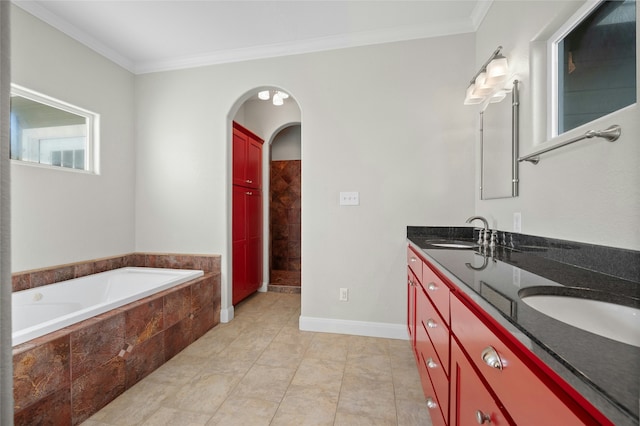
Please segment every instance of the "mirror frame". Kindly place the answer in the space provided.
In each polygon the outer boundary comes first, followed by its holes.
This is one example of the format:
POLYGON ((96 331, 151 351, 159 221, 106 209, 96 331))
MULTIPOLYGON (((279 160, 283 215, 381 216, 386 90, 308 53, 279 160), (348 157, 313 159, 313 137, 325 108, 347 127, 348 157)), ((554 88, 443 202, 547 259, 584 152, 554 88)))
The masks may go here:
POLYGON ((511 148, 512 152, 511 159, 512 164, 511 171, 511 196, 484 198, 483 194, 484 182, 484 118, 484 113, 489 103, 486 104, 480 113, 480 200, 487 200, 505 198, 511 198, 519 196, 519 164, 518 160, 519 152, 519 81, 514 79, 512 88, 511 129, 511 148))

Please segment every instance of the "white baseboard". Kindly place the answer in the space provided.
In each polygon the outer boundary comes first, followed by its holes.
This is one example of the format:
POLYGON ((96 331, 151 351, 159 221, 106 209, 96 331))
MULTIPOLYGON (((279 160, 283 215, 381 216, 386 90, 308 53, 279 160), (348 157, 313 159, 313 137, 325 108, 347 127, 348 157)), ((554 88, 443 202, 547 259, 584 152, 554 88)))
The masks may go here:
POLYGON ((395 339, 408 340, 408 335, 407 326, 403 324, 397 324, 357 321, 308 317, 300 316, 299 321, 299 326, 300 330, 307 331, 322 332, 363 336, 395 339))
POLYGON ((221 309, 220 314, 220 322, 223 323, 227 323, 234 319, 234 308, 235 307, 231 306, 225 309, 221 309))

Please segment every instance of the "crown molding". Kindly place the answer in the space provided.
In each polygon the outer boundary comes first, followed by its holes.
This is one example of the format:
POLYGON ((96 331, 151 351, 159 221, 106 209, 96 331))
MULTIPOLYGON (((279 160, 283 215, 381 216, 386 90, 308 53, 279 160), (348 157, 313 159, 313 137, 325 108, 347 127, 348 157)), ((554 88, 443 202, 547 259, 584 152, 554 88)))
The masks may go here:
POLYGON ((210 52, 204 54, 137 62, 118 53, 67 21, 58 17, 34 1, 12 0, 12 3, 127 70, 135 74, 141 74, 206 66, 220 64, 278 57, 363 46, 425 38, 430 38, 464 33, 475 32, 491 4, 492 0, 479 1, 471 17, 463 20, 442 22, 435 25, 406 27, 297 40, 289 42, 210 52))
POLYGON ((494 0, 481 0, 477 2, 475 7, 471 15, 471 20, 474 30, 476 32, 482 23, 492 4, 494 0))
POLYGON ((160 61, 150 61, 136 64, 132 72, 141 74, 237 62, 286 56, 372 45, 417 39, 437 37, 471 32, 475 31, 471 21, 450 22, 428 27, 410 27, 380 31, 364 32, 300 40, 289 42, 213 52, 209 54, 188 56, 160 61))
POLYGON ((130 72, 134 72, 135 67, 133 61, 110 48, 106 46, 85 32, 76 27, 67 21, 59 17, 37 3, 33 1, 15 0, 11 0, 11 2, 25 11, 60 31, 73 39, 86 46, 130 72))

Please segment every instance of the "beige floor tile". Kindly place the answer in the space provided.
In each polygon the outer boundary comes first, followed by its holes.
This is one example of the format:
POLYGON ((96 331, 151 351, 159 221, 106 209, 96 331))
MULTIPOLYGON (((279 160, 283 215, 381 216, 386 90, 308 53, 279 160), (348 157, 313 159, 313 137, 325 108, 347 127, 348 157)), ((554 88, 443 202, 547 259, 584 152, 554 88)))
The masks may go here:
POLYGON ((148 398, 147 402, 143 402, 131 397, 131 395, 125 393, 110 403, 88 420, 94 420, 112 425, 132 426, 141 424, 146 418, 150 416, 161 407, 161 401, 154 401, 148 398))
POLYGON ((345 375, 341 388, 338 406, 338 413, 341 413, 372 418, 387 422, 396 422, 396 412, 394 388, 393 384, 391 380, 376 380, 364 375, 345 375))
POLYGON ((376 380, 392 382, 392 372, 390 358, 386 355, 371 355, 363 357, 349 357, 346 363, 345 370, 345 375, 357 376, 361 376, 376 380))
POLYGON ((277 412, 271 424, 275 426, 322 425, 333 425, 338 401, 338 392, 328 389, 292 385, 288 390, 283 400, 280 404, 277 412))
POLYGON ((232 396, 226 400, 207 425, 236 426, 266 426, 270 425, 272 419, 278 407, 278 402, 268 401, 240 396, 232 396))
POLYGON ((196 378, 189 383, 180 388, 175 394, 166 398, 163 402, 163 406, 181 410, 213 414, 233 390, 243 376, 206 373, 201 376, 196 378))
POLYGON ((153 382, 160 384, 172 385, 178 387, 187 383, 197 376, 203 370, 203 358, 191 356, 186 354, 181 353, 176 356, 148 375, 148 379, 153 382))
POLYGON ((419 378, 417 368, 411 369, 395 369, 392 371, 395 394, 396 399, 400 399, 420 402, 424 402, 425 398, 421 383, 419 378))
POLYGON ((349 358, 356 357, 383 356, 389 356, 389 350, 388 343, 385 339, 361 336, 349 336, 348 353, 349 358))
POLYGON ((202 371, 208 373, 213 373, 229 375, 237 375, 242 376, 249 370, 261 353, 262 352, 239 352, 227 349, 220 353, 203 360, 202 365, 202 371))
POLYGON ((301 361, 306 351, 307 347, 306 345, 293 343, 279 342, 274 341, 269 345, 261 355, 256 362, 257 364, 274 366, 279 367, 297 367, 301 361))
POLYGON ((254 398, 279 403, 284 396, 286 391, 290 384, 296 370, 295 367, 275 367, 255 364, 247 373, 235 389, 232 395, 234 397, 254 398))
POLYGON ((311 358, 331 360, 345 362, 347 358, 349 342, 348 336, 325 333, 318 333, 313 338, 304 357, 311 358))
POLYGON ((217 326, 83 424, 90 426, 141 425, 252 425, 294 426, 315 425, 366 425, 431 426, 412 350, 408 341, 300 331, 298 327, 300 312, 300 294, 259 293, 236 306, 234 321, 217 326))
POLYGON ((396 424, 396 407, 394 399, 379 393, 368 390, 363 391, 341 392, 337 409, 337 413, 347 414, 355 417, 359 416, 378 420, 384 424, 392 423, 396 424))
POLYGON ((324 390, 331 392, 339 392, 342 382, 344 367, 344 363, 328 360, 321 359, 305 358, 301 362, 291 383, 292 386, 302 386, 324 390))
POLYGON ((425 408, 426 404, 423 397, 422 401, 396 399, 397 425, 400 426, 415 426, 419 425, 424 426, 433 426, 427 409, 425 408))
POLYGON ((179 410, 166 407, 162 407, 141 424, 144 426, 174 426, 178 425, 183 426, 202 426, 206 425, 212 415, 179 410))
POLYGON ((273 342, 298 344, 304 346, 305 348, 309 346, 314 337, 314 332, 302 331, 298 329, 297 324, 296 327, 290 327, 286 326, 282 327, 278 334, 277 334, 273 340, 273 342))
POLYGON ((108 423, 106 423, 95 420, 94 421, 92 416, 91 418, 86 420, 81 424, 84 426, 112 426, 108 423))
MULTIPOLYGON (((396 426, 397 424, 396 419, 380 418, 376 418, 360 414, 356 414, 346 413, 339 410, 337 411, 334 426, 396 426)), ((414 425, 418 426, 419 424, 414 425)))

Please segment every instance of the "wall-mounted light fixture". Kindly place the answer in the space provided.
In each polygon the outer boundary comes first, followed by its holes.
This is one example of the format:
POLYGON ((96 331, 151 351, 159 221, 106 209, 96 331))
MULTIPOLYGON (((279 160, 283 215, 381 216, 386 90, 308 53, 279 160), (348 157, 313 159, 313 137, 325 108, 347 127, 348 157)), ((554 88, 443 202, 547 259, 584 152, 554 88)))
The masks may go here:
POLYGON ((467 88, 464 103, 466 105, 471 105, 483 103, 489 98, 489 102, 499 102, 506 96, 505 83, 508 78, 508 60, 501 54, 502 46, 499 46, 482 66, 475 76, 471 79, 469 87, 467 88))
POLYGON ((284 99, 290 98, 288 93, 278 90, 263 90, 258 93, 258 98, 261 100, 269 100, 271 97, 273 105, 280 106, 284 104, 284 99))

